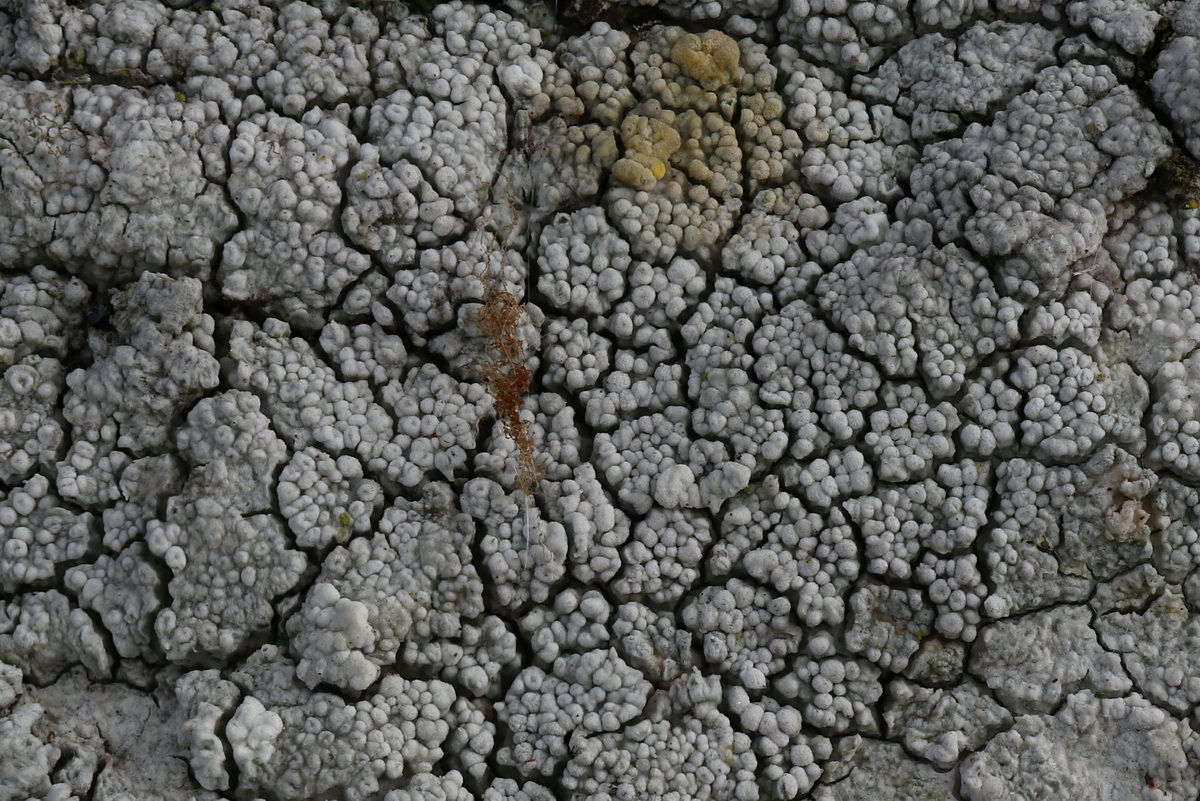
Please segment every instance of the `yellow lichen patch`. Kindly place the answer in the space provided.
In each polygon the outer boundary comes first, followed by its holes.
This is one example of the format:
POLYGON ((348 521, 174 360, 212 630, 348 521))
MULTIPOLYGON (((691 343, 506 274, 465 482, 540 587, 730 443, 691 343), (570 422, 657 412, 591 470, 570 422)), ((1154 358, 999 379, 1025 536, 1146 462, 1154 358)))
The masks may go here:
POLYGON ((618 158, 618 148, 614 132, 610 129, 602 129, 590 137, 591 145, 591 156, 593 163, 602 168, 611 168, 618 158))
POLYGON ((680 136, 672 126, 674 114, 668 111, 658 111, 659 116, 648 116, 633 114, 626 116, 622 123, 621 130, 623 142, 628 150, 643 153, 664 162, 670 158, 679 148, 681 144, 680 136))
POLYGON ((665 163, 641 153, 631 153, 630 155, 617 161, 613 167, 613 176, 619 181, 642 191, 649 191, 665 173, 665 163))
POLYGON ((671 49, 670 58, 681 69, 683 73, 709 91, 714 91, 740 80, 742 76, 740 62, 741 52, 736 41, 720 31, 711 30, 699 35, 688 33, 681 37, 671 49))
POLYGON ((613 174, 616 179, 639 190, 648 191, 666 174, 667 162, 681 145, 681 138, 669 122, 674 116, 670 111, 661 113, 663 118, 631 114, 626 116, 622 123, 621 130, 622 139, 626 149, 626 156, 613 164, 613 174))
POLYGON ((644 165, 632 158, 622 158, 613 165, 613 175, 615 179, 638 190, 647 191, 652 188, 656 183, 650 170, 644 165))

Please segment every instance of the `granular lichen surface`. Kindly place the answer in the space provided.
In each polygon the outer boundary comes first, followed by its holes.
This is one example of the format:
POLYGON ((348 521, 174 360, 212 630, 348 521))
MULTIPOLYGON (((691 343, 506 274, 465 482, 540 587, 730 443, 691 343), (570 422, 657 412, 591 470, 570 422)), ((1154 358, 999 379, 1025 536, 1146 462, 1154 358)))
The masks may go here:
POLYGON ((1200 782, 1200 0, 562 0, 559 4, 310 0, 0 1, 0 800, 399 801, 1197 800, 1200 782))

